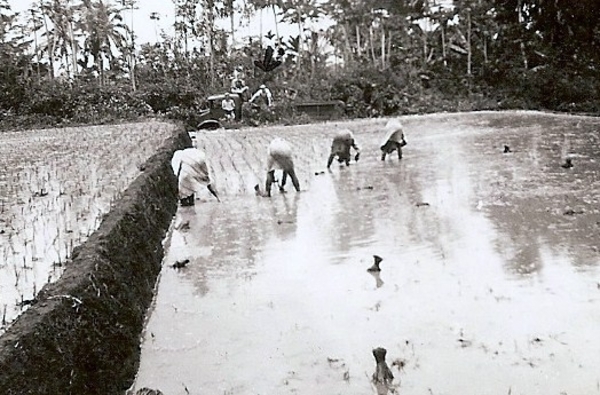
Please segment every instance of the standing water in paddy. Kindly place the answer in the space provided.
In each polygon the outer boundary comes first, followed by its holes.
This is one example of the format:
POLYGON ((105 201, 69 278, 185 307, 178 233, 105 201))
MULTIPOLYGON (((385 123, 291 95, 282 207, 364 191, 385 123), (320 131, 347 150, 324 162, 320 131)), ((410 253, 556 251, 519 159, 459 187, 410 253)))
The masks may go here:
POLYGON ((384 348, 394 388, 405 394, 591 393, 597 391, 600 341, 598 337, 600 293, 598 284, 599 238, 597 136, 598 120, 506 112, 402 118, 404 132, 411 144, 403 148, 403 159, 381 161, 382 122, 350 126, 361 145, 361 161, 349 167, 333 164, 334 171, 313 175, 324 168, 334 130, 329 126, 324 133, 315 126, 289 129, 285 137, 298 151, 295 163, 303 192, 273 193, 271 199, 256 198, 251 192, 256 179, 261 176, 264 147, 280 130, 263 129, 246 135, 229 133, 227 145, 245 144, 245 159, 228 157, 221 134, 198 135, 199 143, 208 152, 222 152, 214 161, 216 183, 223 194, 221 205, 212 201, 206 192, 193 207, 180 207, 174 223, 189 222, 189 226, 171 231, 157 295, 146 327, 136 387, 158 388, 166 394, 207 393, 234 394, 296 393, 375 394, 373 349, 384 348), (374 263, 374 255, 381 257, 380 272, 367 271, 374 263), (175 270, 171 264, 188 259, 186 266, 175 270), (573 158, 571 168, 561 167, 566 157, 573 158))

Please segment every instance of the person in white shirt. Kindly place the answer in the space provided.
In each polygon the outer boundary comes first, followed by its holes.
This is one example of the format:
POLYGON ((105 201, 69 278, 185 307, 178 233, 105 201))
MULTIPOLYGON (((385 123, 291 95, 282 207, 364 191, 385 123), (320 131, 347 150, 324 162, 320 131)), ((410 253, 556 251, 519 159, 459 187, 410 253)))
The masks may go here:
POLYGON ((229 93, 225 93, 225 96, 221 103, 221 106, 225 114, 225 116, 227 120, 231 120, 235 119, 235 111, 236 105, 234 100, 229 93))
POLYGON ((270 90, 263 84, 264 85, 260 85, 259 89, 255 92, 249 101, 250 103, 254 103, 257 99, 259 101, 258 105, 260 105, 262 101, 267 107, 271 107, 273 101, 272 98, 272 94, 270 90))
POLYGON ((194 147, 174 151, 171 163, 172 168, 178 180, 178 196, 182 206, 189 206, 194 205, 194 195, 197 189, 198 184, 205 185, 211 194, 220 202, 217 192, 212 183, 206 159, 206 156, 204 152, 194 147))
POLYGON ((258 194, 265 197, 270 197, 272 184, 276 182, 275 175, 275 170, 282 170, 283 173, 281 183, 279 190, 283 193, 288 175, 291 179, 294 187, 296 191, 300 192, 300 187, 298 179, 296 175, 293 160, 292 149, 289 143, 281 138, 277 137, 271 141, 267 151, 267 173, 265 189, 265 193, 260 192, 260 186, 256 185, 255 189, 258 194))
POLYGON ((392 152, 397 151, 398 159, 402 159, 402 149, 407 143, 404 138, 403 127, 402 123, 396 119, 392 119, 387 122, 384 128, 385 136, 380 148, 382 152, 381 161, 385 160, 387 154, 391 154, 392 152))

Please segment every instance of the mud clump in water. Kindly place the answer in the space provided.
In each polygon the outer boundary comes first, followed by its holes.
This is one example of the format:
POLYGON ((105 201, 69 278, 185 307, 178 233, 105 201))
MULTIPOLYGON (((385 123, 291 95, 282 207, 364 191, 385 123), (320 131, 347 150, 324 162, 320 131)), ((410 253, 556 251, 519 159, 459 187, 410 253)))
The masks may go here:
POLYGON ((177 183, 169 164, 173 151, 192 144, 187 133, 178 132, 161 147, 145 164, 145 171, 130 185, 94 234, 83 244, 75 249, 62 277, 56 282, 45 286, 36 299, 36 303, 21 315, 0 339, 0 386, 3 395, 30 394, 109 394, 124 393, 133 381, 139 361, 139 341, 146 311, 151 301, 154 287, 164 253, 162 242, 177 207, 177 183))

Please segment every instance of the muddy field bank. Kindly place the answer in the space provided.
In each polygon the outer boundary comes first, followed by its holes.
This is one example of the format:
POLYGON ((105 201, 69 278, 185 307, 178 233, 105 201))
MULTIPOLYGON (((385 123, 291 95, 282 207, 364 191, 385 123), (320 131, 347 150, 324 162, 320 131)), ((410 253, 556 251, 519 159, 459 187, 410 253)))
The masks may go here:
POLYGON ((175 150, 191 144, 188 134, 178 130, 141 168, 141 173, 117 201, 96 232, 81 246, 76 247, 61 279, 44 287, 30 308, 21 315, 0 339, 0 392, 5 395, 20 394, 121 394, 132 384, 139 358, 139 338, 164 253, 162 243, 177 206, 177 190, 176 179, 170 166, 170 159, 175 150))

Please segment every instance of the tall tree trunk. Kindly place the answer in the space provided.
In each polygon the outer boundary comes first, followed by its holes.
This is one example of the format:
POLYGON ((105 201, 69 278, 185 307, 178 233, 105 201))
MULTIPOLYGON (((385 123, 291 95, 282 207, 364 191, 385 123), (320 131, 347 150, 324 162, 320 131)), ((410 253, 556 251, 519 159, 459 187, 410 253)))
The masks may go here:
POLYGON ((472 59, 471 36, 471 14, 470 9, 467 9, 467 75, 471 77, 472 71, 472 63, 471 65, 472 59))
POLYGON ((40 56, 38 44, 37 29, 36 23, 35 20, 34 11, 35 10, 31 9, 31 13, 33 21, 34 27, 33 25, 34 31, 34 48, 36 59, 36 72, 38 83, 39 84, 41 79, 40 74, 40 56))
POLYGON ((528 63, 525 50, 525 46, 522 34, 523 29, 522 28, 523 21, 522 8, 522 1, 520 0, 518 2, 518 14, 519 28, 521 32, 520 43, 520 48, 521 54, 523 61, 524 69, 527 70, 528 68, 528 63))
POLYGON ((130 72, 130 76, 132 87, 133 92, 135 92, 137 88, 136 85, 135 68, 136 64, 135 49, 135 42, 134 23, 133 18, 134 4, 132 1, 131 6, 131 47, 130 51, 131 51, 130 55, 128 58, 129 68, 130 72))
POLYGON ((382 69, 385 69, 386 67, 386 63, 385 58, 386 54, 385 47, 385 31, 382 25, 381 34, 381 65, 382 69))
POLYGON ((482 74, 485 75, 488 62, 487 39, 484 33, 483 38, 483 47, 484 63, 482 69, 482 74))
POLYGON ((388 35, 387 40, 387 50, 386 57, 387 55, 387 60, 386 67, 389 62, 390 62, 392 50, 392 34, 391 31, 388 35))
POLYGON ((298 22, 299 33, 298 50, 297 72, 298 75, 301 71, 301 66, 303 58, 303 29, 304 31, 302 20, 302 14, 301 16, 300 11, 298 8, 297 12, 298 22))
POLYGON ((48 48, 49 66, 48 74, 50 79, 53 80, 54 78, 54 37, 51 39, 46 16, 40 0, 40 8, 42 11, 45 31, 48 43, 47 44, 48 48))
POLYGON ((74 36, 73 25, 71 21, 69 21, 69 32, 71 43, 71 59, 73 70, 73 75, 74 77, 78 75, 77 54, 77 43, 74 36))
MULTIPOLYGON (((233 7, 233 1, 235 0, 228 0, 231 2, 229 3, 230 9, 229 8, 230 16, 230 20, 231 40, 231 49, 235 48, 236 43, 235 36, 235 21, 234 16, 235 18, 233 7)), ((230 50, 229 53, 231 53, 230 50)))
POLYGON ((357 25, 355 27, 356 35, 356 39, 357 55, 360 57, 362 55, 361 42, 360 28, 359 25, 357 25))
POLYGON ((428 47, 427 37, 427 33, 424 29, 422 32, 423 46, 423 59, 422 68, 425 69, 427 68, 428 47))
POLYGON ((377 61, 374 48, 374 38, 373 29, 371 25, 369 28, 369 44, 371 52, 372 62, 373 60, 373 65, 376 65, 377 61))
POLYGON ((344 37, 345 44, 343 53, 344 55, 344 64, 346 65, 350 62, 351 58, 352 51, 348 32, 347 24, 343 24, 345 25, 341 25, 344 37))
POLYGON ((259 25, 260 47, 262 50, 263 46, 263 10, 262 7, 260 10, 259 25))
POLYGON ((275 29, 277 41, 277 44, 280 44, 280 36, 278 30, 278 26, 277 15, 275 5, 276 4, 272 3, 271 6, 272 11, 274 20, 275 29))
POLYGON ((209 0, 207 4, 208 19, 209 25, 208 29, 209 53, 209 64, 211 83, 211 87, 214 86, 215 78, 214 55, 214 0, 209 0))
POLYGON ((447 67, 446 45, 445 32, 445 24, 442 24, 441 28, 442 54, 444 66, 447 67))

